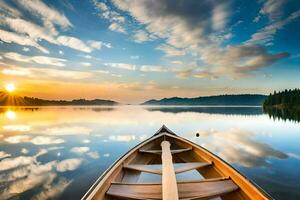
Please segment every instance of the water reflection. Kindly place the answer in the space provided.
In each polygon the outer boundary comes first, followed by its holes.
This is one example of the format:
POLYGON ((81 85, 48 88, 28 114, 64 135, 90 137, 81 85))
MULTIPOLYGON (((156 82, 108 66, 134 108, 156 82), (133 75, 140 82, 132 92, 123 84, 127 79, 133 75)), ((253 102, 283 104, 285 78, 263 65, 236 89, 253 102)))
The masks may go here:
POLYGON ((26 191, 33 189, 38 189, 38 192, 31 199, 46 199, 50 197, 54 197, 59 195, 71 182, 61 177, 58 177, 58 172, 72 171, 78 168, 82 161, 78 159, 68 159, 61 161, 53 161, 42 164, 37 159, 42 156, 47 154, 49 150, 43 149, 36 154, 32 156, 20 156, 12 158, 6 158, 0 162, 0 171, 6 171, 0 175, 0 183, 5 183, 5 189, 1 190, 0 193, 1 198, 8 199, 20 195, 26 191))
POLYGON ((14 198, 18 199, 79 199, 93 183, 116 159, 138 143, 153 135, 163 123, 180 135, 211 150, 236 167, 249 178, 253 180, 277 199, 300 199, 300 195, 296 192, 295 187, 300 188, 300 176, 296 169, 300 166, 299 141, 300 124, 270 120, 268 116, 262 113, 259 107, 234 108, 230 107, 207 108, 203 107, 151 107, 129 106, 116 106, 112 107, 58 107, 24 108, 0 108, 0 199, 14 198), (286 183, 291 183, 295 188, 284 185, 276 184, 284 179, 286 183), (195 137, 196 132, 200 132, 200 137, 195 137), (288 198, 286 191, 290 192, 288 198), (285 188, 284 192, 280 188, 285 188))
POLYGON ((264 111, 266 113, 268 113, 269 117, 274 119, 278 119, 289 120, 293 121, 300 122, 300 110, 298 109, 292 109, 284 108, 286 109, 274 108, 265 108, 264 111))
POLYGON ((16 118, 16 113, 10 110, 9 110, 5 112, 5 115, 7 119, 11 120, 15 120, 16 118))
POLYGON ((217 114, 236 115, 258 115, 263 114, 262 109, 261 107, 202 107, 204 106, 196 107, 183 107, 177 106, 171 107, 173 106, 164 107, 155 106, 151 107, 146 107, 147 110, 152 111, 157 111, 173 113, 192 112, 200 113, 217 114))
POLYGON ((212 130, 203 132, 199 131, 201 137, 210 137, 209 142, 203 145, 205 147, 218 154, 222 158, 228 162, 237 164, 241 166, 248 167, 270 166, 270 163, 268 163, 268 158, 285 159, 289 156, 282 152, 271 147, 270 145, 256 141, 252 138, 255 136, 255 133, 248 131, 237 129, 231 129, 227 131, 218 131, 212 130))

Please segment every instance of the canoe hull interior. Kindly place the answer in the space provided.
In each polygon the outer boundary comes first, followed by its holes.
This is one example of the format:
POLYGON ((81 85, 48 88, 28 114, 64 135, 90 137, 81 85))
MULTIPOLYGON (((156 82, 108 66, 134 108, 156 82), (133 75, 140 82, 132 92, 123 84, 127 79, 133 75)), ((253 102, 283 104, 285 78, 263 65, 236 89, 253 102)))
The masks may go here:
POLYGON ((171 150, 178 189, 179 199, 193 199, 236 200, 247 200, 251 199, 260 200, 272 199, 272 198, 224 161, 204 148, 176 135, 164 126, 156 134, 135 147, 117 161, 99 178, 82 199, 95 199, 99 200, 120 199, 162 199, 162 174, 161 143, 164 141, 169 141, 171 145, 171 150))

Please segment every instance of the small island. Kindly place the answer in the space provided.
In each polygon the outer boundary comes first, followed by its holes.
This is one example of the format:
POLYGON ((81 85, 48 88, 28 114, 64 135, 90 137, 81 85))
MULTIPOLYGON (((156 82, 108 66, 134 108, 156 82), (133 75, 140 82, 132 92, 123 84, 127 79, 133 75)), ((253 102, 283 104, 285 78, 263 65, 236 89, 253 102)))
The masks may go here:
POLYGON ((263 108, 264 112, 268 113, 270 117, 284 119, 284 120, 288 119, 298 121, 300 121, 300 89, 292 89, 294 90, 289 89, 291 90, 286 90, 279 92, 274 91, 274 93, 269 95, 263 104, 263 108))
POLYGON ((29 97, 25 96, 23 97, 0 91, 0 106, 67 106, 88 105, 102 105, 109 106, 118 105, 119 103, 115 101, 110 100, 96 99, 91 100, 81 99, 76 99, 68 101, 66 100, 51 100, 41 99, 33 97, 29 97))

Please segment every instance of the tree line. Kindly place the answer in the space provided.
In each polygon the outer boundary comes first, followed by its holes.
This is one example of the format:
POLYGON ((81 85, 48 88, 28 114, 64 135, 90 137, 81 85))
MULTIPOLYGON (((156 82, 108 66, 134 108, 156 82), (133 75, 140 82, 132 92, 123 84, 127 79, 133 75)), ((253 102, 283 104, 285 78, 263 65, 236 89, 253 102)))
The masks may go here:
POLYGON ((274 91, 274 93, 271 93, 264 102, 263 106, 266 107, 274 106, 283 107, 292 108, 296 106, 300 106, 300 89, 298 88, 294 89, 292 89, 281 91, 280 92, 274 91))

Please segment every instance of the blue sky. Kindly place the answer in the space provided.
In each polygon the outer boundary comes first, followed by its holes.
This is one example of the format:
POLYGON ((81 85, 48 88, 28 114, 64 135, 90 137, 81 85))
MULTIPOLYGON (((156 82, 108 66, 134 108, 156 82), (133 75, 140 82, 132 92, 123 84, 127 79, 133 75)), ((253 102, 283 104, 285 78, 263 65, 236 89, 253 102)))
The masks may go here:
POLYGON ((136 103, 149 99, 176 96, 197 96, 230 93, 268 93, 274 90, 299 87, 300 83, 299 75, 300 51, 299 47, 300 19, 300 1, 294 0, 217 0, 213 1, 181 0, 128 0, 52 1, 0 0, 0 58, 0 84, 15 83, 19 94, 54 99, 93 98, 106 98, 128 103, 136 103))

